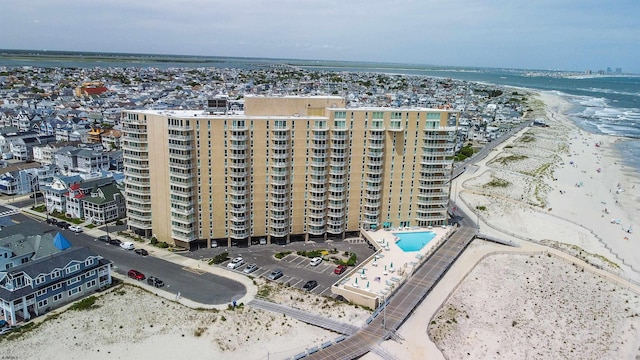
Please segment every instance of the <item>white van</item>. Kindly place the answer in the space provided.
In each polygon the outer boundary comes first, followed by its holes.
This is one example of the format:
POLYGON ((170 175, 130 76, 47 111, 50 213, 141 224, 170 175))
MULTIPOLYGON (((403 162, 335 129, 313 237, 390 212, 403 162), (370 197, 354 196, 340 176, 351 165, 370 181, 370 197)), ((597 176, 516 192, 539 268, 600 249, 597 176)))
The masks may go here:
POLYGON ((120 245, 122 249, 129 250, 133 250, 135 248, 133 243, 131 242, 124 242, 120 245))

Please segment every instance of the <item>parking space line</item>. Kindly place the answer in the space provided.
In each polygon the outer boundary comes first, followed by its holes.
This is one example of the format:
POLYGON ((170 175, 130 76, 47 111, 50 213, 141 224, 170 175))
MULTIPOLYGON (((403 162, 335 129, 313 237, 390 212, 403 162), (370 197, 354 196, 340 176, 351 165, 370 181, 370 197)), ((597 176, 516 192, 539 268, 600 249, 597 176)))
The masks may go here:
MULTIPOLYGON (((305 280, 299 279, 301 280, 299 280, 294 283, 289 282, 291 283, 289 284, 293 287, 298 287, 296 286, 305 280)), ((295 278, 290 279, 293 280, 297 278, 295 278)))

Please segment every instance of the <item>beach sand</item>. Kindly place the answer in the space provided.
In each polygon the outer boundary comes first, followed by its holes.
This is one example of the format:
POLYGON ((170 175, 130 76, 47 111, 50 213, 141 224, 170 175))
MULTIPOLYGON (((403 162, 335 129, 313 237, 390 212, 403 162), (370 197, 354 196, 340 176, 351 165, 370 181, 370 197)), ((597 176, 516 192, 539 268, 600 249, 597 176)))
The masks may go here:
MULTIPOLYGON (((325 342, 335 340, 339 334, 306 324, 287 316, 245 306, 230 310, 194 310, 176 302, 151 293, 135 285, 125 285, 116 287, 98 298, 94 307, 88 310, 66 310, 20 338, 2 342, 2 357, 9 359, 228 359, 285 359, 325 342)), ((281 285, 273 288, 269 297, 279 303, 360 327, 370 315, 368 311, 281 285)))
MULTIPOLYGON (((480 220, 480 232, 513 241, 521 246, 512 248, 475 240, 415 312, 398 331, 404 341, 386 341, 380 346, 401 359, 484 359, 489 358, 530 359, 634 359, 640 355, 640 305, 639 301, 640 237, 626 229, 637 228, 639 189, 638 179, 624 167, 614 147, 617 138, 582 131, 565 115, 571 104, 551 93, 540 93, 534 116, 545 120, 549 127, 530 127, 498 146, 484 159, 472 166, 454 182, 458 206, 480 220)), ((369 353, 364 359, 377 359, 377 355, 369 353)))

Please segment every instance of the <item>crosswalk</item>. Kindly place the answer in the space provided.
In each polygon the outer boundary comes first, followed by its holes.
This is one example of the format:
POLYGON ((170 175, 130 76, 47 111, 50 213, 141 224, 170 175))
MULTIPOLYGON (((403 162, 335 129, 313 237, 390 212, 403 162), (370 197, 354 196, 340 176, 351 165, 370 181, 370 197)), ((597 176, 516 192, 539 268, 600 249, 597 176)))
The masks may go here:
POLYGON ((5 212, 0 212, 0 218, 9 216, 14 215, 20 213, 20 210, 16 209, 11 209, 13 210, 3 211, 5 212))

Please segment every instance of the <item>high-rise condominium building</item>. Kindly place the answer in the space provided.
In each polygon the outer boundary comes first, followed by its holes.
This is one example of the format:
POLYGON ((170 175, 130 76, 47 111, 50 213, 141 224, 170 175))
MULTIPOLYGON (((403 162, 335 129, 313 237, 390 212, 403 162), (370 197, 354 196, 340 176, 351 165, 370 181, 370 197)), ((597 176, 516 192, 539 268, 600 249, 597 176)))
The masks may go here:
POLYGON ((122 145, 124 157, 128 226, 138 233, 189 248, 215 242, 221 246, 253 244, 260 242, 285 243, 292 241, 337 239, 357 234, 361 228, 374 229, 383 227, 432 226, 445 224, 458 115, 455 111, 421 108, 346 108, 343 98, 332 96, 317 97, 245 97, 243 110, 233 112, 225 99, 210 100, 206 110, 161 111, 157 110, 125 111, 122 118, 123 130, 122 145))

